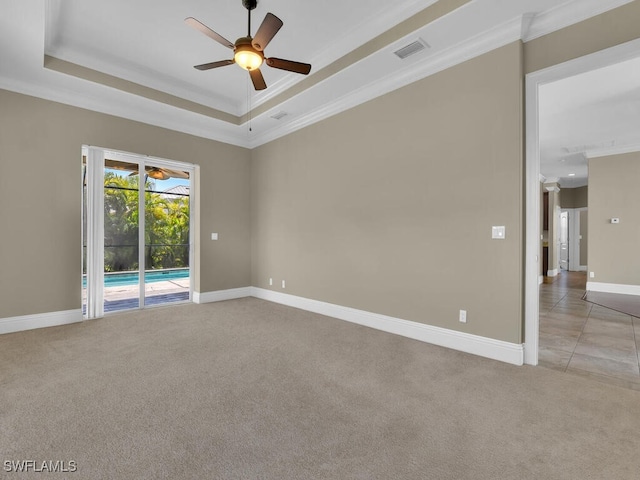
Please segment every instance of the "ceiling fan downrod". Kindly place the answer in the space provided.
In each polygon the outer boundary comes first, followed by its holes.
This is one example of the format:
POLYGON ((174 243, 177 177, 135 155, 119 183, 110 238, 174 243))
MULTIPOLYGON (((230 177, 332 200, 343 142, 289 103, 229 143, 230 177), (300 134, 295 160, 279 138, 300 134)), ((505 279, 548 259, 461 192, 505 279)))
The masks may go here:
POLYGON ((257 0, 242 0, 242 3, 244 7, 248 10, 248 31, 247 36, 251 38, 251 10, 255 9, 257 6, 257 0))

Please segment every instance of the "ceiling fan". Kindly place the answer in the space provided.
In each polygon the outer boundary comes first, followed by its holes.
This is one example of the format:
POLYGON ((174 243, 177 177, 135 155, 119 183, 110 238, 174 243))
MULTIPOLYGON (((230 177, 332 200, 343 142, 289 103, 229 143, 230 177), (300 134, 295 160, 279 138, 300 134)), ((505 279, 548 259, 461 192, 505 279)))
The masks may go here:
MULTIPOLYGON (((146 175, 157 180, 166 180, 170 178, 177 178, 188 179, 190 175, 186 172, 147 165, 145 168, 146 175)), ((129 176, 134 176, 139 174, 139 166, 135 163, 127 163, 120 161, 108 159, 105 159, 105 167, 110 169, 119 170, 130 171, 129 176)))
POLYGON ((246 37, 237 38, 235 45, 193 17, 186 18, 185 22, 190 26, 203 33, 227 48, 234 50, 234 58, 194 66, 197 70, 207 70, 233 64, 237 64, 248 71, 255 89, 260 91, 268 87, 259 68, 264 61, 270 67, 306 75, 310 72, 311 68, 310 64, 272 57, 266 59, 263 52, 265 48, 283 25, 282 21, 271 13, 267 13, 255 36, 251 38, 251 10, 256 8, 258 0, 242 0, 242 4, 248 11, 248 32, 246 37))

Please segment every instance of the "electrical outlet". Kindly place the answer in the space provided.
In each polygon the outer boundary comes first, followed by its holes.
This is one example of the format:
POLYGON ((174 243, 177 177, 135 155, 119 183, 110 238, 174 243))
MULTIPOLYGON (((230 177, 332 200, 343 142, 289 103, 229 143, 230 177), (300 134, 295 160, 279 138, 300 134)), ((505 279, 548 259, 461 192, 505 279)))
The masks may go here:
POLYGON ((273 284, 273 279, 271 278, 269 278, 269 285, 272 286, 273 284))
POLYGON ((595 278, 595 272, 590 272, 589 276, 591 277, 589 278, 595 278))
POLYGON ((282 280, 282 289, 285 289, 285 280, 282 280))
POLYGON ((465 310, 460 310, 459 313, 459 321, 462 323, 467 323, 467 311, 465 310))

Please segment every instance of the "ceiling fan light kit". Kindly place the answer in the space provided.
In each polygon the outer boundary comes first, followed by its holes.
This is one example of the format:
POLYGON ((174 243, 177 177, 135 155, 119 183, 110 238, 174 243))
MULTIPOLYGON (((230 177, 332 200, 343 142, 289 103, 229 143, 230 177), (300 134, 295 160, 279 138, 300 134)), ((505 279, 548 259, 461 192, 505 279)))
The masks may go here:
POLYGON ((235 63, 246 70, 254 70, 259 68, 262 64, 264 60, 264 55, 260 52, 255 50, 251 44, 251 37, 242 37, 236 41, 236 45, 235 49, 234 58, 235 63))
POLYGON ((242 5, 248 10, 248 31, 247 36, 238 38, 234 44, 194 18, 189 16, 184 22, 224 46, 234 50, 234 59, 212 62, 194 66, 199 70, 206 70, 236 64, 249 72, 251 79, 256 90, 268 88, 259 68, 264 62, 270 67, 305 75, 312 69, 310 64, 275 58, 266 58, 263 52, 265 48, 283 25, 282 21, 271 13, 267 13, 255 36, 251 37, 251 11, 257 7, 257 0, 242 0, 242 5))

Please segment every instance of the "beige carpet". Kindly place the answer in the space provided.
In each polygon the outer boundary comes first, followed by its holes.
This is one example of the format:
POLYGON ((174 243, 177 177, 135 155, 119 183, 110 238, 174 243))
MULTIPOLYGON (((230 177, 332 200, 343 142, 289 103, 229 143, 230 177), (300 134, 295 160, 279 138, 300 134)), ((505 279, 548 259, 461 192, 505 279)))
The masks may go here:
POLYGON ((640 477, 640 393, 542 368, 516 367, 406 339, 352 324, 255 299, 250 298, 205 305, 185 305, 122 314, 91 322, 0 336, 0 470, 10 460, 75 461, 76 473, 0 473, 8 478, 139 479, 633 479, 640 477))

